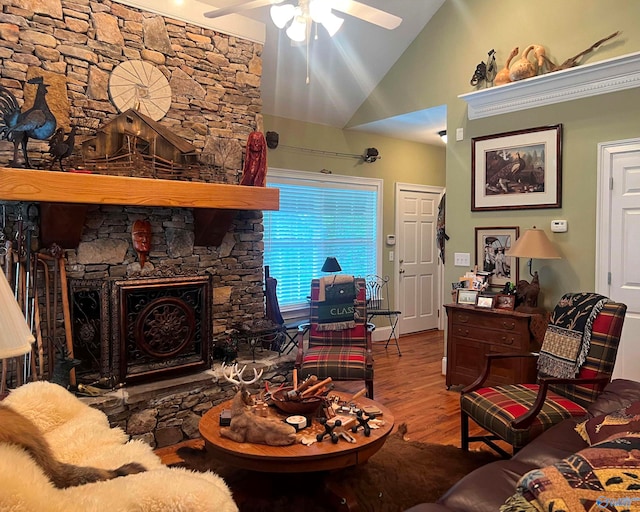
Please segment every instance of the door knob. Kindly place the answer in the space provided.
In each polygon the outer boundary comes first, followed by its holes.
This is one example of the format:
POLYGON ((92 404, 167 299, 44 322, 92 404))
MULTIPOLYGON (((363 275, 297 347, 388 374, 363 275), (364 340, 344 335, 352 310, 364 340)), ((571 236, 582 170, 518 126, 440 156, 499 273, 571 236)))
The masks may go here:
POLYGON ((399 272, 400 274, 404 274, 405 272, 405 270, 404 269, 400 269, 399 272))

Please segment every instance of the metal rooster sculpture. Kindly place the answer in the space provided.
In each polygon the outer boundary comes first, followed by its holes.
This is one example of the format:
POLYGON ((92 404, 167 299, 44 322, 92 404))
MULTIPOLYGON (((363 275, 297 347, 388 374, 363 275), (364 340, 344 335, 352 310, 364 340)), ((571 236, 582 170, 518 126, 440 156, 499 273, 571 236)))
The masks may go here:
POLYGON ((14 156, 11 165, 18 166, 18 151, 21 146, 25 167, 31 167, 27 153, 27 144, 29 139, 46 140, 55 132, 57 122, 46 101, 46 92, 47 86, 44 82, 43 77, 36 77, 28 80, 28 84, 37 84, 37 89, 33 105, 30 109, 22 112, 14 95, 7 89, 0 85, 0 138, 13 142, 14 146, 14 156))
POLYGON ((53 166, 57 160, 60 166, 61 171, 64 171, 62 160, 71 156, 74 148, 76 128, 74 125, 69 134, 65 137, 64 129, 59 127, 49 141, 49 154, 53 157, 50 166, 50 170, 53 170, 53 166))

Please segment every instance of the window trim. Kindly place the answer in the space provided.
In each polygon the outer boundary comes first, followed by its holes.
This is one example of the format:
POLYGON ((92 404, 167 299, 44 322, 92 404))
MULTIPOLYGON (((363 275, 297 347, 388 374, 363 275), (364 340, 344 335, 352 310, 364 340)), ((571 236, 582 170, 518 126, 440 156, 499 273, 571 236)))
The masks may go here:
MULTIPOLYGON (((376 214, 376 274, 381 275, 382 269, 383 237, 383 191, 384 179, 376 178, 319 173, 307 171, 277 168, 268 168, 267 177, 267 184, 277 186, 280 181, 296 185, 304 185, 320 187, 349 188, 358 189, 367 188, 375 190, 377 199, 376 214), (277 181, 274 184, 274 177, 277 181)), ((285 319, 293 318, 298 314, 308 311, 308 307, 294 306, 283 306, 281 310, 285 319)), ((263 239, 264 245, 264 251, 266 252, 267 241, 263 239)))

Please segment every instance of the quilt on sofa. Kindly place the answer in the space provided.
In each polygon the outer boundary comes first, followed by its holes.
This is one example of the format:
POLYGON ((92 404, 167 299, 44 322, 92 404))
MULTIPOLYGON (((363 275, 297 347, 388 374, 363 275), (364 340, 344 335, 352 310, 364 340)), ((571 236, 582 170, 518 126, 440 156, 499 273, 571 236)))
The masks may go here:
POLYGON ((131 512, 237 512, 238 509, 226 484, 218 475, 208 472, 199 473, 180 468, 169 468, 164 466, 148 444, 135 440, 129 441, 123 429, 111 428, 105 414, 85 404, 59 385, 46 382, 34 382, 22 386, 13 391, 3 402, 36 424, 50 445, 56 457, 66 463, 106 468, 115 468, 130 462, 142 463, 149 471, 66 489, 57 489, 25 450, 15 445, 0 442, 0 511, 23 512, 131 512))
POLYGON ((635 433, 609 439, 579 451, 551 466, 530 471, 521 478, 518 484, 516 493, 500 508, 500 512, 565 512, 640 511, 640 433, 635 433))

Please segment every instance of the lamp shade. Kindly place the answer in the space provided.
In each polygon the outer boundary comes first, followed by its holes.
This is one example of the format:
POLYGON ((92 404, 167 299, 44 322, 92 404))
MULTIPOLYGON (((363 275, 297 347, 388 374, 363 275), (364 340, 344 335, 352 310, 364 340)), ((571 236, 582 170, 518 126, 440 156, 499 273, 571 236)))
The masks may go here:
POLYGON ((513 246, 506 252, 506 256, 517 257, 522 257, 534 259, 560 259, 561 256, 548 238, 544 231, 535 227, 525 231, 521 237, 517 239, 513 246))
POLYGON ((272 20, 277 27, 281 29, 294 17, 295 13, 295 6, 290 4, 281 5, 277 5, 273 4, 270 9, 270 13, 272 20))
POLYGON ((0 271, 0 359, 20 356, 25 354, 30 351, 34 338, 25 319, 24 315, 14 297, 13 292, 3 272, 0 271))
POLYGON ((335 257, 327 257, 325 261, 321 270, 323 272, 339 272, 342 270, 340 265, 335 257))
POLYGON ((344 19, 337 16, 330 12, 324 19, 322 22, 322 24, 325 28, 331 37, 333 37, 341 27, 344 21, 344 19))
POLYGON ((305 18, 301 16, 296 16, 291 24, 286 31, 287 36, 292 40, 298 42, 302 42, 306 40, 307 24, 305 18))

